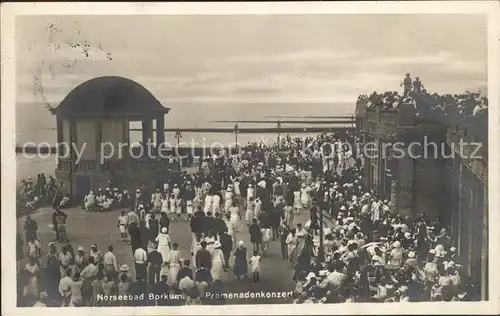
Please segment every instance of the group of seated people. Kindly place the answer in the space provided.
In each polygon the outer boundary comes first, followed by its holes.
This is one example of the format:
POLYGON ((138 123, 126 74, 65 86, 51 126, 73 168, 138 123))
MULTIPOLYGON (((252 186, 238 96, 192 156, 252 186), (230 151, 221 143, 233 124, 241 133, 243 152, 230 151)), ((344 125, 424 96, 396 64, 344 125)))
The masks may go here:
POLYGON ((44 174, 38 174, 36 183, 33 183, 32 178, 28 177, 26 180, 22 180, 19 188, 17 192, 18 193, 17 198, 18 206, 23 210, 28 211, 32 211, 36 209, 41 206, 46 200, 47 194, 55 194, 56 188, 56 183, 55 179, 50 176, 48 182, 44 174))
POLYGON ((115 208, 123 207, 127 207, 130 203, 131 199, 130 195, 127 189, 121 191, 117 188, 112 189, 110 188, 103 189, 99 188, 95 194, 92 190, 84 197, 83 209, 86 211, 99 211, 104 212, 109 211, 115 208))

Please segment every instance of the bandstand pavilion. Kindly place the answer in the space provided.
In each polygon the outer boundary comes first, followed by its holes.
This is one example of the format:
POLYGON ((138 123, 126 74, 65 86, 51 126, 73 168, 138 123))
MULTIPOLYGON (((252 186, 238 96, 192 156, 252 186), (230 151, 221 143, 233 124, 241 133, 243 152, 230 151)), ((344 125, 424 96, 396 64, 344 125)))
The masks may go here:
POLYGON ((114 187, 134 189, 142 185, 152 188, 161 186, 171 168, 166 159, 161 159, 155 153, 155 148, 164 141, 165 115, 171 110, 165 107, 145 88, 136 82, 122 77, 99 77, 84 82, 72 90, 57 107, 51 110, 57 121, 57 141, 59 145, 56 177, 61 186, 60 190, 77 198, 81 198, 91 190, 107 187, 111 183, 114 187), (142 143, 144 147, 143 155, 138 154, 130 149, 130 122, 142 122, 142 143), (149 139, 153 143, 151 151, 154 155, 149 155, 146 145, 149 139), (156 136, 152 131, 156 124, 156 136), (81 159, 76 159, 81 152, 81 159))

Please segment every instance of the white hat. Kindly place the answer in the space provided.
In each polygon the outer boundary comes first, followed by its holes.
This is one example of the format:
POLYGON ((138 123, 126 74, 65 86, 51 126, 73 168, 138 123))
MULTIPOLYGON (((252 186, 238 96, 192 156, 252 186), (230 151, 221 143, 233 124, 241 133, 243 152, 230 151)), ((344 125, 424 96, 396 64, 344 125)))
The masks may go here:
POLYGON ((455 252, 456 251, 456 247, 452 247, 448 250, 451 252, 455 252))
POLYGON ((129 269, 128 265, 124 264, 121 266, 120 267, 120 271, 123 272, 128 272, 129 270, 129 269))
POLYGON ((398 288, 400 289, 398 289, 400 293, 406 293, 408 291, 408 287, 404 285, 400 287, 398 288))
POLYGON ((244 245, 244 243, 241 239, 238 243, 239 248, 240 247, 243 247, 244 245))
POLYGON ((77 249, 77 251, 84 251, 84 248, 81 246, 80 245, 77 249))
POLYGON ((401 246, 401 243, 399 241, 395 241, 393 244, 393 247, 398 248, 402 247, 401 246))
POLYGON ((218 248, 222 247, 221 243, 219 241, 215 241, 214 246, 214 248, 218 248))
POLYGON ((163 227, 161 230, 161 233, 166 234, 168 231, 167 227, 163 227))
POLYGON ((408 254, 408 258, 415 258, 415 252, 414 251, 410 251, 408 254))
POLYGON ((346 208, 343 204, 340 208, 340 210, 345 211, 346 209, 346 208))
POLYGON ((346 220, 349 221, 354 221, 354 217, 347 217, 346 220))
POLYGON ((367 191, 364 195, 365 197, 369 197, 370 195, 367 191))
POLYGON ((410 232, 406 232, 405 234, 404 232, 404 237, 408 239, 411 237, 411 233, 410 232))
POLYGON ((308 281, 312 278, 316 278, 318 277, 314 274, 316 273, 310 272, 306 277, 306 278, 308 281))
POLYGON ((248 184, 248 187, 251 188, 253 186, 250 182, 250 184, 248 184))
POLYGON ((263 187, 261 188, 266 188, 266 182, 264 181, 260 181, 258 184, 258 186, 263 187))
POLYGON ((137 189, 136 192, 139 193, 140 193, 140 189, 137 189))

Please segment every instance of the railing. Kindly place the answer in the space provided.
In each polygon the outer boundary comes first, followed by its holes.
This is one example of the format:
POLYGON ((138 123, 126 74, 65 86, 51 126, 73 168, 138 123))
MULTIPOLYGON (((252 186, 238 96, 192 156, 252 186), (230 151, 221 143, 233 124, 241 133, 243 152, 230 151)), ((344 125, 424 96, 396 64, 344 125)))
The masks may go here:
POLYGON ((128 160, 105 160, 102 164, 98 161, 94 160, 81 160, 77 163, 73 163, 69 160, 60 160, 58 166, 58 170, 64 172, 82 172, 86 173, 99 172, 127 172, 127 170, 137 171, 142 170, 158 170, 170 168, 171 169, 175 169, 178 163, 171 163, 166 159, 147 159, 143 158, 133 159, 128 160))

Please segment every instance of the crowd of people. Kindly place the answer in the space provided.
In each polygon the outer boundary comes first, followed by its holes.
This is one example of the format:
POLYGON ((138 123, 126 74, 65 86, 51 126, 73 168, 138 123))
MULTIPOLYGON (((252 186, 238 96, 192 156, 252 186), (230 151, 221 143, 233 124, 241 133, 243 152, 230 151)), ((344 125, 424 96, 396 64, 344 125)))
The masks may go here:
POLYGON ((444 94, 432 93, 426 90, 418 76, 413 80, 408 72, 401 84, 404 88, 403 95, 396 91, 389 91, 382 93, 373 92, 371 95, 360 95, 358 99, 358 103, 362 103, 364 107, 370 108, 391 109, 398 108, 400 104, 412 104, 416 107, 419 117, 430 119, 452 126, 461 125, 469 128, 481 130, 485 125, 485 120, 478 122, 474 121, 482 118, 486 119, 488 115, 488 98, 479 92, 473 92, 467 91, 460 94, 444 94))
POLYGON ((361 166, 344 142, 354 143, 355 136, 347 132, 342 135, 326 133, 307 139, 286 137, 271 145, 253 143, 242 148, 238 154, 222 153, 202 160, 195 174, 175 173, 167 183, 151 192, 143 185, 132 198, 127 190, 108 188, 86 196, 83 208, 89 210, 91 200, 102 210, 98 197, 121 209, 117 224, 123 242, 130 244, 134 260, 135 277, 126 264, 118 264, 112 245, 102 254, 97 244, 87 251, 81 246, 75 250, 65 237, 67 215, 56 206, 53 221, 56 238, 62 245, 52 242, 48 246, 48 252, 42 256, 42 246, 38 240, 36 221, 27 217, 25 228, 29 262, 20 271, 20 304, 36 306, 81 306, 223 304, 224 298, 206 298, 204 293, 224 293, 225 273, 231 270, 237 279, 250 279, 259 283, 261 259, 268 255, 269 244, 275 241, 280 244, 282 260, 288 260, 291 271, 290 276, 296 283, 294 303, 389 302, 478 300, 477 288, 462 272, 455 244, 448 234, 446 223, 420 216, 404 218, 396 214, 388 198, 364 189, 361 166), (169 234, 170 228, 180 221, 189 221, 193 241, 190 247, 191 258, 181 258, 179 246, 169 234), (293 218, 306 211, 310 219, 304 223, 296 223, 293 218), (321 150, 324 143, 334 144, 332 153, 321 150), (246 245, 241 239, 241 234, 249 234, 251 245, 246 245), (304 150, 303 143, 313 145, 304 150))

